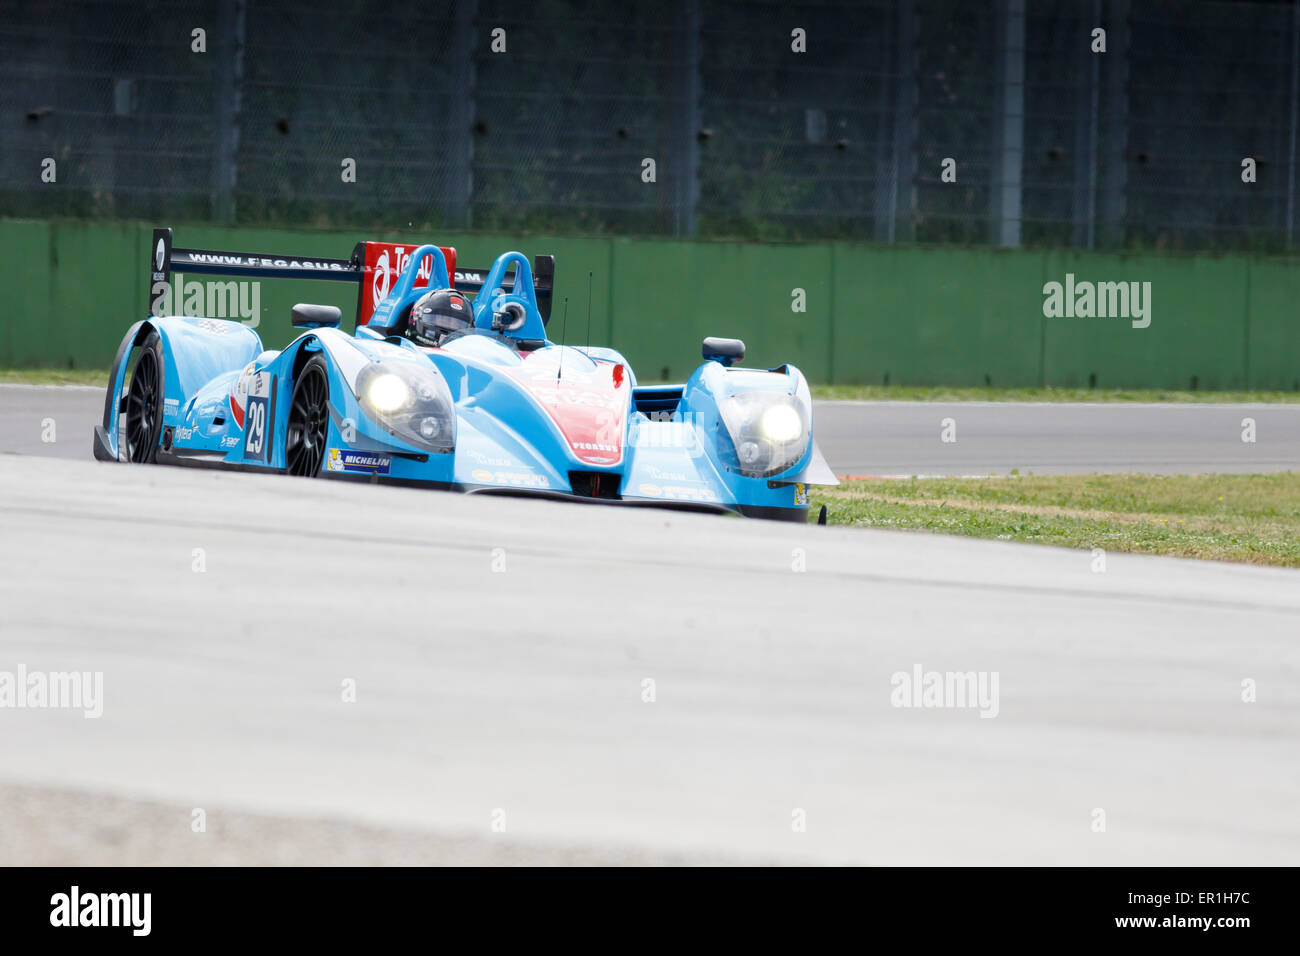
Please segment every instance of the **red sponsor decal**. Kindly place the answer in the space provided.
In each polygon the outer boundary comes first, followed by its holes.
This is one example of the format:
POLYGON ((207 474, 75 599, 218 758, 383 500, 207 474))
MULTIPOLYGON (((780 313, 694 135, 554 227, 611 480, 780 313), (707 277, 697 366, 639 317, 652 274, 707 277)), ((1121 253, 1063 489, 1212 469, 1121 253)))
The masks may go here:
MULTIPOLYGON (((418 248, 418 244, 400 244, 377 242, 364 242, 365 254, 358 308, 357 325, 366 325, 374 311, 392 289, 401 273, 410 263, 411 254, 418 248)), ((413 288, 426 288, 432 271, 432 255, 426 255, 420 265, 413 288)), ((453 247, 440 247, 446 260, 449 278, 455 273, 456 251, 453 247)))
POLYGON ((236 379, 229 396, 229 404, 233 418, 237 426, 242 429, 244 425, 245 409, 249 387, 254 371, 254 364, 250 362, 236 379))
POLYGON ((557 381, 556 366, 550 357, 534 364, 531 357, 516 369, 510 369, 510 374, 523 385, 559 428, 575 457, 586 464, 615 465, 622 461, 628 398, 620 366, 597 362, 595 372, 572 372, 565 369, 557 381))

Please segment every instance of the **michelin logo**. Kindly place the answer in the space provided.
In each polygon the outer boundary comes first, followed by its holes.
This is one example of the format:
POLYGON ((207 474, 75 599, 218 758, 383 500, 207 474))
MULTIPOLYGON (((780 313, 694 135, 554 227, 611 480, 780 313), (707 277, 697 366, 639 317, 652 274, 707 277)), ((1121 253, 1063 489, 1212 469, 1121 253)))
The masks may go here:
POLYGON ((390 472, 391 458, 386 455, 331 448, 328 456, 327 469, 332 472, 354 473, 386 475, 390 472))

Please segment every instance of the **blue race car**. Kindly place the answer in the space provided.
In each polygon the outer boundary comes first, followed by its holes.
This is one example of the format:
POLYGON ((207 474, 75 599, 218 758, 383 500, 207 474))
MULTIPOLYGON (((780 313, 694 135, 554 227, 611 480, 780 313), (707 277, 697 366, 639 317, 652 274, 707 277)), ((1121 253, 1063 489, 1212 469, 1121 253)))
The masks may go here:
POLYGON ((173 248, 170 228, 154 231, 149 316, 127 330, 113 364, 102 424, 94 430, 94 454, 99 460, 203 466, 418 485, 462 491, 664 506, 806 522, 809 485, 838 483, 815 445, 809 388, 802 374, 790 364, 767 370, 732 367, 745 353, 739 339, 705 338, 702 364, 683 385, 639 385, 626 359, 613 349, 556 345, 545 334, 553 293, 554 258, 506 252, 487 270, 456 269, 454 248, 359 242, 348 260, 278 256, 173 248), (284 350, 267 350, 254 330, 240 321, 168 312, 172 269, 194 274, 349 281, 359 284, 356 330, 341 332, 342 312, 333 306, 303 304, 292 307, 292 324, 302 331, 284 350))

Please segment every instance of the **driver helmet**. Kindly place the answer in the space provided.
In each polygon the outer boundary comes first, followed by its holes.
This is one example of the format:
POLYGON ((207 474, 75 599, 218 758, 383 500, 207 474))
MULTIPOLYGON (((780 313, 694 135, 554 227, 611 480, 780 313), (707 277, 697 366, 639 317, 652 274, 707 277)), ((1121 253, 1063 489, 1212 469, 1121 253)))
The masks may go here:
POLYGON ((430 291, 417 300, 412 307, 408 326, 410 337, 420 345, 436 346, 447 336, 473 327, 474 321, 469 301, 460 293, 452 289, 439 289, 430 291))

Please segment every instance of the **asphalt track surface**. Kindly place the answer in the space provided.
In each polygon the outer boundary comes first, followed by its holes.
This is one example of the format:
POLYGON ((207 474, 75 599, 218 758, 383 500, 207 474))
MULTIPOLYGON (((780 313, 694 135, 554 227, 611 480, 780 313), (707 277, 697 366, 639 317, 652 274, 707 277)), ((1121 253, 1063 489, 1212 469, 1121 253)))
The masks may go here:
MULTIPOLYGON (((819 402, 814 415, 817 440, 832 468, 840 475, 940 475, 1034 473, 1139 472, 1150 473, 1237 472, 1300 470, 1300 405, 1266 405, 929 403, 917 402, 819 402), (1243 419, 1255 420, 1255 442, 1243 442, 1243 419), (956 442, 942 441, 947 418, 953 421, 956 442)), ((95 388, 0 386, 0 452, 84 459, 90 457, 89 431, 102 418, 103 390, 95 388), (54 421, 54 443, 43 441, 46 419, 54 421)))
POLYGON ((901 475, 1006 475, 1014 469, 1034 474, 1256 472, 1300 470, 1300 405, 1245 404, 1028 403, 818 402, 813 419, 817 440, 836 474, 901 475), (1254 420, 1254 442, 1243 441, 1244 419, 1254 420), (957 440, 944 442, 945 430, 957 440))
MULTIPOLYGON (((39 862, 563 862, 744 862, 1202 864, 1300 863, 1300 572, 1113 554, 1099 574, 1088 552, 975 540, 249 475, 8 455, 0 460, 0 670, 103 672, 103 716, 88 720, 77 710, 0 708, 0 863, 39 862), (985 720, 976 709, 894 707, 893 676, 923 669, 998 673, 997 716, 985 720), (191 832, 192 808, 206 810, 208 832, 191 832), (1242 681, 1252 681, 1257 700, 1242 702, 1242 681)), ((58 440, 86 449, 87 434, 59 425, 58 440)))

